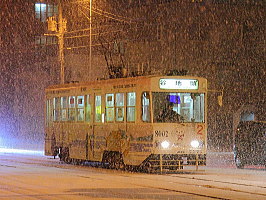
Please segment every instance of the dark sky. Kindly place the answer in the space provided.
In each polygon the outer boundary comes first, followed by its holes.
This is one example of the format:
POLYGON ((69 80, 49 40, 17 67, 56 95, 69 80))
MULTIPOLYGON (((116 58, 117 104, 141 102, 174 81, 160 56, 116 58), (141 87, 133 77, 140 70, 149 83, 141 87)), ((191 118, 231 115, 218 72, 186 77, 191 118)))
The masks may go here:
POLYGON ((34 12, 33 8, 34 4, 29 0, 16 0, 12 1, 8 0, 1 0, 0 7, 0 45, 1 49, 0 54, 0 89, 1 93, 0 100, 0 114, 1 126, 10 127, 10 123, 14 123, 13 110, 13 100, 15 88, 14 87, 14 81, 19 73, 20 73, 21 67, 25 62, 27 62, 24 58, 29 56, 30 48, 29 44, 31 44, 30 40, 32 40, 32 35, 34 35, 33 29, 28 29, 29 26, 34 26, 34 15, 28 16, 29 12, 34 12))

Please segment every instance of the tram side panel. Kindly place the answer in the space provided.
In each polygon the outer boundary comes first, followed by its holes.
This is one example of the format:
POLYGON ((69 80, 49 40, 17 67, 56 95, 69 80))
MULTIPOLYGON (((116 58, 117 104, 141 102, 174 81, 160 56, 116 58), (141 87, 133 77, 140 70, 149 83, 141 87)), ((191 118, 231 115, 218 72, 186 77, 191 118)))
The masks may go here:
POLYGON ((68 137, 67 141, 63 146, 69 149, 69 157, 71 158, 83 160, 87 160, 88 154, 88 141, 89 127, 87 124, 81 123, 74 123, 72 124, 67 124, 66 123, 64 132, 66 132, 68 137))
POLYGON ((128 124, 128 128, 126 134, 126 139, 128 142, 126 148, 124 148, 123 155, 124 163, 130 165, 139 165, 148 157, 153 153, 153 129, 151 124, 149 123, 140 123, 138 124, 128 124))
POLYGON ((53 147, 55 146, 54 142, 55 140, 53 138, 51 132, 52 134, 52 128, 50 127, 46 127, 45 130, 45 155, 48 156, 53 156, 54 152, 53 151, 53 147))

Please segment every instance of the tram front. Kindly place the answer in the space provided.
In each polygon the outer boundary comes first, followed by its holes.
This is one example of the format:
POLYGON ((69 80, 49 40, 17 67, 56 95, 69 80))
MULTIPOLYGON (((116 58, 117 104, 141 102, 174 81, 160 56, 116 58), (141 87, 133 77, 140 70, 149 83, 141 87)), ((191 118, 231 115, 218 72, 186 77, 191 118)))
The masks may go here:
POLYGON ((202 166, 206 165, 207 134, 206 113, 206 79, 166 79, 159 79, 159 89, 151 93, 152 107, 153 141, 153 153, 146 161, 146 166, 150 167, 154 170, 186 170, 190 170, 191 167, 197 170, 198 166, 202 166))

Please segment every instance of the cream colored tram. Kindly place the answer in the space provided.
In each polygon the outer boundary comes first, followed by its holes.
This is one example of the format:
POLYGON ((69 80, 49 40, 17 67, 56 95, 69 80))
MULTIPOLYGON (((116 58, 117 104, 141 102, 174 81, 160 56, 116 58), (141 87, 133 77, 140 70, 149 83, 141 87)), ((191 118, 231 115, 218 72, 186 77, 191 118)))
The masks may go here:
POLYGON ((52 156, 59 155, 62 161, 80 163, 86 161, 99 161, 113 168, 120 168, 126 166, 137 166, 146 171, 163 171, 187 169, 191 166, 196 169, 201 165, 206 165, 207 133, 206 109, 207 95, 207 80, 199 77, 177 76, 148 76, 146 77, 137 77, 114 79, 83 83, 74 83, 50 86, 46 90, 46 117, 45 140, 45 155, 52 156), (171 105, 171 117, 167 116, 168 105, 171 105))

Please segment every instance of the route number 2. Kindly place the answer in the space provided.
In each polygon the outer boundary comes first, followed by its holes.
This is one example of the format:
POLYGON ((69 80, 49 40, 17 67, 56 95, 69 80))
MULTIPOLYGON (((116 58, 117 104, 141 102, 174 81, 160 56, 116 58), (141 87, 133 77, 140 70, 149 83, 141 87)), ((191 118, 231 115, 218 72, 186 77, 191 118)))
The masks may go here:
POLYGON ((204 129, 203 125, 197 125, 197 134, 199 135, 203 135, 203 129, 204 129))

